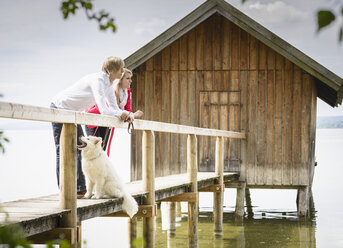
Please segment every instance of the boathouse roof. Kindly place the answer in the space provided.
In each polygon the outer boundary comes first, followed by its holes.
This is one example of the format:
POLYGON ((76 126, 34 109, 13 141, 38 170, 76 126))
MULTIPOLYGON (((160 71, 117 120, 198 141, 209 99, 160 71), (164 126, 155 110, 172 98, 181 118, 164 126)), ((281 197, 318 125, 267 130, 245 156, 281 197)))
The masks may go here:
POLYGON ((295 64, 314 77, 317 87, 317 91, 318 97, 333 107, 342 103, 343 91, 343 79, 320 64, 290 44, 232 6, 223 0, 208 0, 167 30, 125 59, 125 63, 128 68, 132 69, 136 68, 188 32, 214 14, 218 13, 250 34, 295 64))

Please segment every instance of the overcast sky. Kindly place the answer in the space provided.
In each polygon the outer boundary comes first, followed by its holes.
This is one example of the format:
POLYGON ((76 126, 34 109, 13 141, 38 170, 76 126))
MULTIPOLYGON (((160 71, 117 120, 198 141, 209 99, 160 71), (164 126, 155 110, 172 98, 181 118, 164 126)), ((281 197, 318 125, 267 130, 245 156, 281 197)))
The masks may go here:
MULTIPOLYGON (((67 21, 63 19, 59 9, 61 1, 43 0, 1 0, 0 17, 0 93, 4 95, 0 100, 40 106, 49 106, 50 99, 58 92, 87 74, 99 71, 105 58, 114 55, 125 58, 137 50, 170 27, 204 2, 204 0, 131 0, 122 1, 106 0, 95 0, 94 5, 96 10, 105 9, 116 19, 117 33, 99 31, 97 25, 94 21, 88 21, 83 12, 71 17, 67 21)), ((239 0, 231 0, 230 3, 282 38, 338 75, 343 77, 343 44, 338 44, 338 29, 337 25, 317 34, 315 23, 315 13, 318 8, 325 7, 333 1, 321 0, 293 0, 281 1, 249 0, 242 6, 239 0)), ((333 109, 319 99, 318 104, 318 115, 343 115, 343 107, 333 109)))

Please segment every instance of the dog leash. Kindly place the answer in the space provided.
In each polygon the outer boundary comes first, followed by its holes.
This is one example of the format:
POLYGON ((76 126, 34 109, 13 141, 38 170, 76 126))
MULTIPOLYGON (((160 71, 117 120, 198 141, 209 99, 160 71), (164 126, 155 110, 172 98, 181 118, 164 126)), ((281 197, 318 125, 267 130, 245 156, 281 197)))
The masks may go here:
POLYGON ((131 134, 132 134, 132 133, 134 130, 134 126, 133 122, 129 122, 128 125, 128 133, 131 134))

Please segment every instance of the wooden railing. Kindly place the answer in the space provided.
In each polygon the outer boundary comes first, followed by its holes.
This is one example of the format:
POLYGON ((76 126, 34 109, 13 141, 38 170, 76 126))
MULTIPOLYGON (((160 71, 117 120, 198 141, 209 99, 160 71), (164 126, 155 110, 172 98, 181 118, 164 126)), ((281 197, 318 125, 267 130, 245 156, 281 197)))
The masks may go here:
MULTIPOLYGON (((61 186, 60 201, 60 205, 62 209, 71 209, 71 213, 66 218, 62 219, 61 227, 70 228, 74 228, 76 237, 77 214, 76 207, 76 124, 87 125, 103 126, 119 128, 127 128, 128 124, 115 117, 100 115, 88 114, 83 112, 79 112, 18 104, 6 102, 0 102, 0 117, 5 118, 29 120, 35 121, 64 123, 61 136, 61 141, 60 152, 61 156, 60 165, 61 177, 60 182, 61 186)), ((143 190, 149 193, 145 200, 144 204, 149 205, 155 205, 155 190, 154 186, 155 170, 155 143, 154 132, 164 132, 176 134, 187 134, 187 170, 191 184, 191 192, 197 198, 198 191, 197 184, 197 172, 198 168, 197 153, 197 136, 212 136, 217 137, 216 144, 216 168, 215 172, 219 179, 220 188, 224 186, 223 178, 224 150, 224 138, 246 139, 245 133, 210 129, 151 121, 141 120, 135 120, 134 123, 135 130, 143 130, 142 146, 143 180, 143 190)), ((197 247, 198 199, 188 201, 189 227, 189 247, 197 247)), ((214 215, 215 233, 220 236, 222 231, 223 201, 223 190, 218 190, 215 194, 214 215)), ((146 242, 146 247, 154 247, 154 218, 146 217, 143 221, 144 238, 146 242)), ((72 243, 77 244, 76 238, 72 243)))

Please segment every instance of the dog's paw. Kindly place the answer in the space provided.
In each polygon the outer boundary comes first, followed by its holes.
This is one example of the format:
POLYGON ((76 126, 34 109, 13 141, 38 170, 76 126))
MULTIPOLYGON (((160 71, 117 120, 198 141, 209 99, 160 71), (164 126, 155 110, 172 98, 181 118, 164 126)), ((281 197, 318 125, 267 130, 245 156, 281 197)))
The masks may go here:
POLYGON ((89 199, 93 196, 93 194, 88 192, 87 192, 84 197, 84 198, 89 199))
POLYGON ((114 195, 119 198, 123 197, 123 195, 124 195, 122 191, 118 189, 117 188, 114 192, 114 195))
POLYGON ((105 196, 98 194, 100 195, 96 194, 94 196, 95 199, 103 199, 104 197, 105 196))

